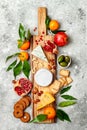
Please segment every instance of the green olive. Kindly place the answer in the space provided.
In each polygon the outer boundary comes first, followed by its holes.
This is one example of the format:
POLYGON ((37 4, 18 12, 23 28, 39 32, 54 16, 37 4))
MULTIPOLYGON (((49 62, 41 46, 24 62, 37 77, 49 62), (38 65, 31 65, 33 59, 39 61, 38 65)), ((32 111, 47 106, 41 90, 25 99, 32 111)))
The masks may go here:
POLYGON ((59 64, 63 67, 65 67, 69 64, 66 62, 62 62, 59 64))
POLYGON ((64 61, 65 57, 66 56, 62 55, 58 58, 58 62, 60 63, 64 61))
POLYGON ((70 61, 70 57, 69 56, 65 56, 65 62, 69 63, 70 61))

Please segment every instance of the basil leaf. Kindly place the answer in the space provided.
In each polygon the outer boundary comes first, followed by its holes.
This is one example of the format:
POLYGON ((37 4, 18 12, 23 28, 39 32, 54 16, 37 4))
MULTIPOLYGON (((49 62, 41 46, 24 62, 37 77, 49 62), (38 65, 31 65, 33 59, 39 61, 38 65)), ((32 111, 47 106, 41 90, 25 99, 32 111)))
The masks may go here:
POLYGON ((20 74, 22 70, 22 61, 18 61, 20 62, 15 66, 13 70, 14 76, 16 79, 16 76, 20 74))
POLYGON ((76 104, 76 101, 62 101, 64 102, 60 102, 59 105, 61 107, 65 107, 70 106, 76 104))
POLYGON ((19 29, 19 35, 21 40, 24 41, 25 39, 25 34, 26 32, 22 24, 20 22, 19 29))
POLYGON ((6 62, 11 58, 12 58, 19 55, 21 53, 16 53, 12 55, 11 55, 6 58, 6 62))
POLYGON ((29 29, 28 28, 27 35, 27 40, 30 40, 31 36, 32 36, 29 29))
POLYGON ((14 62, 9 65, 6 71, 8 71, 12 69, 13 67, 14 69, 15 64, 16 66, 17 60, 14 61, 14 62))
POLYGON ((60 94, 62 94, 68 91, 68 89, 69 91, 72 86, 67 86, 69 87, 63 88, 60 92, 60 94))
POLYGON ((25 60, 23 64, 23 72, 28 79, 29 77, 29 73, 31 69, 30 70, 30 66, 29 62, 25 60))
POLYGON ((45 22, 47 28, 49 28, 49 24, 51 19, 47 16, 45 22))
POLYGON ((47 115, 43 114, 39 114, 38 116, 37 114, 37 117, 30 121, 30 123, 35 122, 41 122, 46 120, 47 119, 47 115))
POLYGON ((61 97, 67 100, 78 100, 76 98, 70 95, 62 95, 61 97))
POLYGON ((67 32, 64 30, 56 30, 54 31, 50 31, 54 34, 55 34, 59 32, 67 32))
POLYGON ((59 119, 63 121, 66 120, 70 122, 71 122, 71 121, 68 114, 62 110, 61 109, 57 109, 57 110, 56 114, 59 119))

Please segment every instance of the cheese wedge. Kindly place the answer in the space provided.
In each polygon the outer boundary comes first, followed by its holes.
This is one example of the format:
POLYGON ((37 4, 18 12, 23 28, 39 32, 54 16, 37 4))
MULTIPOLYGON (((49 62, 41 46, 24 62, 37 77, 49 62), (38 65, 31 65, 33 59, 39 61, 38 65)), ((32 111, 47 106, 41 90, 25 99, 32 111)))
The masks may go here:
POLYGON ((40 98, 40 102, 38 102, 37 106, 37 110, 38 110, 45 107, 46 106, 50 104, 55 101, 55 99, 50 93, 46 92, 44 92, 40 98))
POLYGON ((48 62, 48 61, 43 51, 41 46, 39 45, 30 53, 33 55, 47 62, 48 62))

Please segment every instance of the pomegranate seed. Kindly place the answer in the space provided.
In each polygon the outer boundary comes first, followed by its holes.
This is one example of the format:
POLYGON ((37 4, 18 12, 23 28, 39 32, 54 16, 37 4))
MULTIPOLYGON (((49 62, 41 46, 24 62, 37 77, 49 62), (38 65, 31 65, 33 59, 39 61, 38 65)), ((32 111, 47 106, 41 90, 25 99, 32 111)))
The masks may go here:
POLYGON ((20 91, 21 89, 21 87, 17 86, 13 89, 16 91, 20 91))
POLYGON ((55 45, 53 43, 49 42, 48 41, 48 45, 54 49, 55 47, 55 45))
POLYGON ((40 37, 40 40, 42 40, 42 37, 40 37))
POLYGON ((42 33, 43 34, 45 34, 44 30, 42 33))
POLYGON ((35 27, 34 30, 35 32, 37 29, 37 27, 35 27))
POLYGON ((34 41, 37 42, 37 40, 34 41))
POLYGON ((53 66, 53 69, 56 69, 56 66, 53 66))

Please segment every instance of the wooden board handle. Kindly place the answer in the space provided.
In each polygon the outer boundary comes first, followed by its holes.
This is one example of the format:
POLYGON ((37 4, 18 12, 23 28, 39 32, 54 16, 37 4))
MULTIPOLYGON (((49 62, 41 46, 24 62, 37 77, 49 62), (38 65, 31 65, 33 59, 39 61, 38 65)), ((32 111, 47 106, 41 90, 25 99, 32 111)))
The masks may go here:
POLYGON ((46 27, 45 23, 46 17, 46 11, 47 11, 45 7, 39 7, 38 10, 38 35, 41 35, 43 31, 46 36, 46 27))

